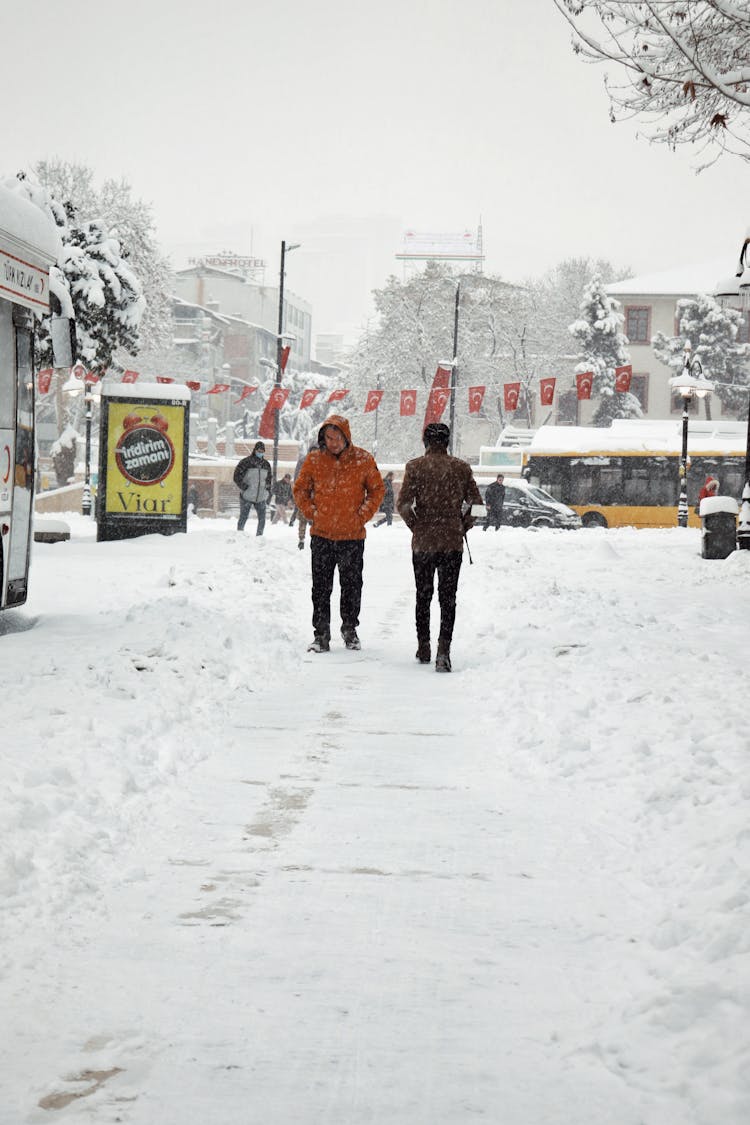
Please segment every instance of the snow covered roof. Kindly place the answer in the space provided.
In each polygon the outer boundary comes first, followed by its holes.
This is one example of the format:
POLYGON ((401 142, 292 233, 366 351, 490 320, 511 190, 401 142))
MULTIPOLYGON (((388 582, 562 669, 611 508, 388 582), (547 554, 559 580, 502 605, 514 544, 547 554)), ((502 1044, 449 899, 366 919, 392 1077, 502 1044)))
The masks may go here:
MULTIPOLYGON (((598 455, 640 453, 673 454, 681 451, 682 431, 682 420, 665 419, 652 421, 622 420, 607 427, 541 426, 528 448, 529 453, 598 455)), ((689 420, 688 445, 690 454, 713 452, 722 453, 745 453, 745 422, 734 425, 689 420)))
POLYGON ((15 244, 15 248, 28 255, 35 264, 48 266, 56 262, 60 256, 62 247, 60 235, 53 222, 43 211, 28 200, 4 187, 0 187, 0 243, 5 244, 7 235, 15 244))
POLYGON ((736 269, 736 259, 726 255, 713 261, 679 267, 656 273, 637 276, 609 284, 605 287, 608 294, 617 297, 624 295, 683 296, 713 293, 719 280, 733 274, 736 269))
POLYGON ((191 392, 187 386, 180 384, 139 383, 114 383, 106 382, 101 384, 101 394, 106 397, 120 397, 145 400, 172 400, 177 399, 191 402, 191 392))

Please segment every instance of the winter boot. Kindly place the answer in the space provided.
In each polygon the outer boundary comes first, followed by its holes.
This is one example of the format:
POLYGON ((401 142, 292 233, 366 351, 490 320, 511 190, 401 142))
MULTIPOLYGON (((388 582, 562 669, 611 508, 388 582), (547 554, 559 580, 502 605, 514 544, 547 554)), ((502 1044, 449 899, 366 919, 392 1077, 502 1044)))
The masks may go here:
POLYGON ((350 650, 361 650, 361 645, 356 630, 352 627, 343 626, 341 630, 341 634, 345 644, 345 647, 350 650))
POLYGON ((324 653, 330 651, 330 641, 328 637, 322 634, 316 634, 312 643, 308 647, 308 652, 324 653))
POLYGON ((418 640, 418 647, 416 653, 416 659, 422 664, 429 664, 431 661, 431 649, 429 640, 418 640))
POLYGON ((298 547, 299 551, 304 549, 304 542, 305 541, 302 540, 298 541, 298 547))
POLYGON ((449 646, 439 642, 435 665, 436 672, 448 673, 452 672, 450 656, 450 650, 449 646))

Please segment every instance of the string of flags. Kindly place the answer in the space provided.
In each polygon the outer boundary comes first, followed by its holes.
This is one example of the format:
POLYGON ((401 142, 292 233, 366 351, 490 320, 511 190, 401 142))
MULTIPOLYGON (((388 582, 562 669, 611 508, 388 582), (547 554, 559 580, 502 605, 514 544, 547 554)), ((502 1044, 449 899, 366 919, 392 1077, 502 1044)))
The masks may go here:
MULTIPOLYGON (((439 366, 428 394, 425 418, 426 422, 439 421, 450 399, 450 370, 439 366)), ((263 418, 286 405, 290 392, 289 388, 274 385, 264 409, 263 418)), ((521 394, 521 381, 503 384, 503 405, 506 413, 513 413, 518 407, 521 394)), ((415 416, 419 392, 415 389, 400 390, 399 411, 401 417, 415 416)), ((577 400, 591 399, 594 372, 586 371, 575 374, 577 400)), ((632 379, 632 364, 615 367, 615 392, 629 393, 632 379)), ((555 377, 546 377, 539 380, 540 402, 542 406, 552 406, 557 381, 555 377)), ((481 411, 487 388, 481 385, 468 388, 468 408, 470 415, 481 411)), ((363 412, 368 413, 379 409, 385 392, 381 389, 367 391, 363 412)), ((71 374, 88 384, 98 383, 102 377, 100 373, 86 370, 79 362, 71 370, 71 374)), ((53 371, 50 367, 39 371, 37 375, 38 392, 43 395, 49 393, 53 371)), ((300 410, 310 408, 321 393, 320 389, 310 388, 303 391, 298 406, 300 410)), ((330 404, 342 401, 350 394, 349 388, 332 390, 325 401, 330 404)), ((205 392, 211 395, 230 393, 231 383, 216 383, 205 392)), ((234 403, 238 404, 257 391, 259 387, 245 385, 234 403)), ((120 381, 132 384, 138 380, 139 372, 126 369, 120 381)), ((201 381, 187 380, 183 383, 192 391, 201 391, 201 381)), ((171 384, 177 382, 173 377, 157 376, 156 383, 171 384)))

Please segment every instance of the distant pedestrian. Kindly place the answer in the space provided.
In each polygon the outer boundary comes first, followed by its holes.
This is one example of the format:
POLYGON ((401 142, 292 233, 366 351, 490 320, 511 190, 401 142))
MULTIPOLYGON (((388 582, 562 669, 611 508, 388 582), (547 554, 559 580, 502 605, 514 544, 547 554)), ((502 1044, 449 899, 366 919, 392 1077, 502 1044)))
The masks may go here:
POLYGON ((188 509, 193 515, 197 514, 197 511, 199 503, 199 495, 198 490, 195 484, 192 484, 188 490, 187 495, 187 499, 188 509))
POLYGON ((235 468, 233 475, 234 484, 240 489, 240 510, 237 528, 241 532, 244 528, 251 509, 256 509, 258 521, 257 536, 263 535, 266 515, 266 506, 270 499, 272 474, 271 466, 264 456, 265 446, 263 442, 257 441, 251 455, 242 459, 235 468))
POLYGON ((474 522, 470 514, 471 505, 483 503, 469 463, 447 454, 451 431, 443 423, 430 423, 424 431, 425 456, 407 462, 399 495, 398 512, 412 532, 412 556, 416 590, 415 616, 418 645, 416 657, 420 663, 431 663, 430 607, 434 591, 434 579, 437 571, 440 621, 435 669, 439 672, 452 672, 450 652, 455 619, 457 586, 462 560, 464 534, 474 522))
POLYGON ((275 510, 272 519, 272 525, 280 521, 286 524, 287 508, 293 503, 292 486, 292 479, 290 474, 285 474, 283 478, 277 481, 274 487, 275 510))
POLYGON ((365 526, 378 510, 384 494, 383 481, 374 459, 369 452, 352 444, 349 421, 341 415, 332 415, 321 427, 318 434, 318 447, 307 455, 293 489, 295 500, 301 512, 311 523, 311 560, 314 639, 308 650, 320 653, 330 650, 330 603, 336 567, 339 571, 341 631, 346 648, 358 650, 361 646, 357 631, 361 603, 365 526))
POLYGON ((705 477, 705 482, 699 492, 699 502, 704 499, 714 497, 719 494, 719 480, 711 475, 705 477))
POLYGON ((498 474, 495 482, 489 485, 485 494, 485 505, 488 510, 484 527, 485 532, 492 525, 498 531, 501 525, 506 491, 504 484, 504 474, 498 474))
POLYGON ((394 476, 393 472, 388 472, 383 479, 385 491, 383 500, 380 507, 382 517, 372 525, 377 528, 386 522, 388 526, 392 526, 394 507, 394 493, 393 482, 394 476))
MULTIPOLYGON (((302 513, 294 500, 295 505, 292 512, 289 522, 290 528, 297 519, 298 527, 298 549, 303 551, 305 542, 306 530, 308 526, 308 521, 302 513)), ((294 472, 294 483, 298 478, 300 472, 308 453, 318 448, 317 442, 313 442, 305 452, 300 451, 294 472)))

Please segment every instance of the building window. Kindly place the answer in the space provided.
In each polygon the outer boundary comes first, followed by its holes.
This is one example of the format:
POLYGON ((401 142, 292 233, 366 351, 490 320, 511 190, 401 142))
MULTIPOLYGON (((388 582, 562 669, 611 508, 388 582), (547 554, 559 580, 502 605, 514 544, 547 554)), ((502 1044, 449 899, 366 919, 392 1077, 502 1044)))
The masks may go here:
POLYGON ((737 344, 745 344, 750 342, 750 312, 742 310, 742 319, 738 326, 738 331, 736 340, 737 344))
POLYGON ((625 312, 626 319, 625 326, 625 333, 631 344, 650 343, 650 328, 651 310, 650 306, 627 306, 625 312))
POLYGON ((634 374, 632 376, 630 390, 633 395, 637 398, 644 413, 648 412, 648 387, 649 377, 645 374, 634 374))

